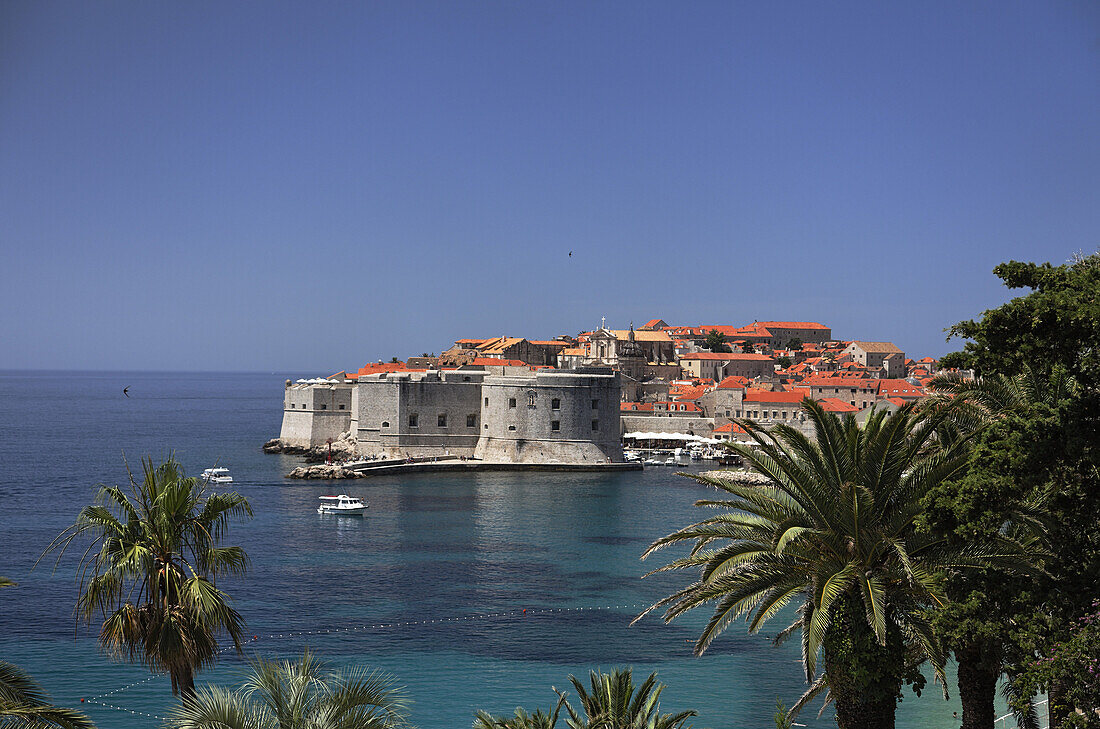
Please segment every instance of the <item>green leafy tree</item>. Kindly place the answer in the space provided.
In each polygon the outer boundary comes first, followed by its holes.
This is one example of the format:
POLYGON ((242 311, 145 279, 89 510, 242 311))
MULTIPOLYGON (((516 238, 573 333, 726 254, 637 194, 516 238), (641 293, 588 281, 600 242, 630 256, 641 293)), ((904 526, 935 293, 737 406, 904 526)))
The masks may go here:
MULTIPOLYGON (((967 340, 962 351, 943 357, 941 366, 973 369, 986 379, 1029 388, 1033 408, 1011 410, 997 429, 982 438, 985 451, 976 454, 985 484, 976 476, 969 479, 972 492, 986 488, 985 499, 973 495, 971 505, 946 503, 942 514, 952 517, 938 525, 945 531, 963 532, 985 528, 987 513, 998 509, 1009 492, 1017 500, 1031 491, 1044 490, 1049 517, 1046 541, 1053 556, 1044 562, 1044 573, 1015 587, 1009 623, 1013 629, 1004 659, 1014 706, 1023 716, 1029 715, 1027 681, 1016 682, 1015 676, 1035 675, 1029 668, 1036 656, 1047 655, 1050 646, 1071 642, 1079 620, 1090 612, 1100 582, 1100 440, 1095 437, 1100 428, 1100 253, 1059 266, 1011 261, 993 269, 1010 289, 1031 289, 978 319, 959 323, 948 331, 967 340)), ((1075 688, 1086 682, 1087 672, 1054 662, 1041 685, 1032 683, 1030 688, 1049 692, 1050 727, 1073 726, 1079 717, 1072 697, 1083 693, 1075 688)), ((994 591, 979 590, 972 612, 999 616, 1006 608, 994 591)), ((1011 402, 1011 388, 1001 388, 1002 402, 1011 402)), ((970 624, 976 629, 983 627, 980 619, 970 624)))
POLYGON ((189 700, 180 702, 171 712, 166 725, 172 729, 396 729, 407 727, 407 707, 402 690, 396 687, 392 677, 379 673, 369 673, 359 670, 332 671, 306 648, 300 661, 277 662, 258 659, 251 664, 251 670, 243 686, 235 690, 207 686, 200 688, 189 700))
POLYGON ((792 337, 787 344, 787 349, 794 351, 800 351, 803 347, 803 343, 801 339, 797 337, 792 337))
POLYGON ((755 353, 755 349, 752 343, 747 341, 742 344, 742 352, 750 354, 755 353))
POLYGON ((862 428, 849 416, 842 420, 808 399, 803 405, 815 429, 815 439, 783 424, 766 431, 749 419, 737 422, 755 440, 755 448, 739 445, 730 447, 767 480, 765 485, 750 485, 727 479, 702 476, 696 478, 725 492, 729 499, 699 501, 696 505, 721 512, 654 542, 644 556, 671 545, 692 544, 690 554, 655 571, 696 571, 697 580, 649 608, 663 608, 666 621, 698 607, 714 603, 712 615, 694 647, 698 655, 735 619, 746 615, 753 633, 792 601, 798 602, 797 620, 777 635, 777 643, 800 631, 805 675, 811 687, 795 707, 795 712, 816 695, 829 691, 841 729, 890 729, 903 683, 924 684, 917 667, 927 659, 942 679, 945 654, 925 615, 925 608, 947 602, 938 573, 943 570, 999 566, 1011 570, 1029 570, 1026 547, 1001 534, 954 548, 915 528, 922 498, 933 488, 960 473, 967 459, 962 440, 936 447, 936 434, 952 415, 947 407, 921 414, 910 403, 891 414, 874 412, 862 428), (824 670, 818 675, 818 656, 823 656, 824 670))
POLYGON ((711 329, 713 330, 708 331, 703 347, 713 352, 731 352, 731 348, 726 343, 726 338, 720 331, 711 329))
POLYGON ((239 654, 243 632, 243 618, 231 607, 229 598, 215 583, 222 574, 242 576, 249 562, 241 546, 221 546, 231 522, 253 516, 248 500, 236 493, 212 492, 198 479, 185 477, 180 464, 171 458, 158 465, 144 459, 142 480, 130 475, 129 493, 120 486, 101 486, 96 503, 83 508, 72 526, 63 531, 43 553, 57 552, 58 562, 74 540, 90 540, 78 567, 77 619, 87 624, 102 616, 98 641, 113 655, 141 663, 154 672, 168 672, 174 692, 193 693, 195 672, 213 663, 220 651, 219 634, 226 634, 239 654))
POLYGON ((948 330, 950 336, 967 340, 962 351, 947 355, 940 362, 941 368, 954 367, 974 369, 980 374, 1000 373, 1011 376, 1019 373, 1025 365, 1061 364, 1086 387, 1095 387, 1100 381, 1100 348, 1096 347, 1100 329, 1100 252, 1087 256, 1078 256, 1074 262, 1060 266, 1012 261, 996 266, 992 271, 1010 289, 1031 289, 1031 293, 1014 298, 1001 307, 985 311, 981 319, 959 322, 948 330))
POLYGON ((786 356, 781 356, 777 361, 781 368, 785 369, 790 367, 792 364, 792 360, 786 356))

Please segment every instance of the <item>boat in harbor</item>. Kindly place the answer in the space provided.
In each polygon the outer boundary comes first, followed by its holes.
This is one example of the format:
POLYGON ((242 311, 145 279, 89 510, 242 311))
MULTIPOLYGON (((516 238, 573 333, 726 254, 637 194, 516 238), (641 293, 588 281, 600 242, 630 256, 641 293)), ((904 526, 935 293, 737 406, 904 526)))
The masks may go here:
POLYGON ((201 475, 201 479, 206 482, 212 484, 226 484, 233 483, 233 478, 230 474, 228 468, 218 467, 205 469, 201 475))
POLYGON ((321 502, 316 511, 320 514, 326 514, 350 516, 361 516, 367 507, 367 505, 360 498, 352 497, 345 494, 341 494, 337 496, 320 496, 321 502))

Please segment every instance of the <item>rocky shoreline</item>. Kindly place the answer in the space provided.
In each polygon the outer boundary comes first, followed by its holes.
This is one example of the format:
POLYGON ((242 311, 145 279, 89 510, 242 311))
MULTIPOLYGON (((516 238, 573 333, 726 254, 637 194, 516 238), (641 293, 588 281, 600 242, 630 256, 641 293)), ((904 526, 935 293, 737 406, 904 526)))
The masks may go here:
POLYGON ((289 478, 311 480, 327 480, 356 479, 365 477, 361 473, 335 464, 315 464, 297 467, 286 476, 289 478))
POLYGON ((765 476, 757 472, 745 470, 716 470, 704 472, 700 475, 724 481, 753 485, 763 485, 769 483, 769 479, 765 476))
POLYGON ((278 438, 273 438, 263 444, 262 449, 263 453, 274 454, 299 455, 305 457, 306 462, 312 464, 325 463, 330 459, 340 461, 354 459, 357 455, 356 443, 350 431, 341 434, 338 439, 332 441, 331 447, 328 443, 312 447, 301 446, 284 443, 278 438))

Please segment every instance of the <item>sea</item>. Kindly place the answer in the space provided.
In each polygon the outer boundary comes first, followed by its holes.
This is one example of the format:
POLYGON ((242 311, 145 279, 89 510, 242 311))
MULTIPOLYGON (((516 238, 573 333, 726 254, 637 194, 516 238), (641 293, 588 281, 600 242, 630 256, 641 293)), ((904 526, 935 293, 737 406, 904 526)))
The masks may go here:
MULTIPOLYGON (((653 613, 630 625, 646 607, 688 583, 689 574, 645 574, 680 554, 669 550, 643 561, 640 555, 652 541, 705 516, 693 503, 716 492, 675 471, 700 471, 697 465, 606 474, 550 473, 420 474, 334 482, 287 480, 299 458, 261 453, 261 444, 279 434, 284 381, 317 373, 0 372, 0 573, 19 583, 0 592, 0 660, 15 663, 37 679, 58 705, 82 708, 101 729, 157 727, 175 704, 168 677, 108 656, 97 645, 96 631, 75 623, 76 568, 82 549, 35 562, 104 484, 124 484, 145 458, 177 458, 191 475, 216 465, 228 467, 255 512, 252 520, 232 525, 226 543, 242 545, 252 560, 246 578, 219 582, 248 624, 244 656, 228 651, 197 682, 236 686, 255 657, 294 659, 307 647, 332 666, 390 673, 411 702, 411 721, 422 729, 470 728, 477 710, 510 715, 516 707, 551 708, 556 688, 571 693, 570 675, 587 682, 589 671, 632 666, 637 684, 654 671, 662 684, 661 711, 696 710, 695 728, 770 729, 778 700, 790 706, 805 690, 797 637, 779 648, 770 640, 790 616, 781 616, 751 636, 743 622, 734 623, 698 658, 691 649, 709 614, 702 609, 667 624, 653 613), (317 514, 318 496, 339 493, 362 497, 370 506, 361 519, 317 514)), ((951 714, 961 711, 954 689, 946 702, 931 680, 919 699, 907 689, 897 715, 901 729, 948 729, 960 724, 951 714)), ((818 717, 819 701, 803 711, 797 721, 808 727, 836 726, 830 710, 818 717)))

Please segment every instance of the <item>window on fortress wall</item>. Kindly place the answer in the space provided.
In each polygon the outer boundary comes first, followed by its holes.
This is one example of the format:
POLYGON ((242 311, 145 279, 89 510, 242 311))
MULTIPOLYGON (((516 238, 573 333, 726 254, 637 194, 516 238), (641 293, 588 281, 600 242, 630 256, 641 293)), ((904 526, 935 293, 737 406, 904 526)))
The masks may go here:
POLYGON ((484 405, 487 406, 489 405, 489 398, 487 397, 485 398, 484 399, 484 405))
POLYGON ((337 407, 341 410, 343 410, 345 409, 345 405, 343 404, 341 404, 337 407))
POLYGON ((510 398, 509 401, 509 408, 516 408, 517 404, 516 398, 510 398))
POLYGON ((381 425, 381 427, 386 428, 390 427, 390 425, 388 421, 383 421, 381 425))
POLYGON ((599 399, 593 399, 591 402, 591 408, 594 409, 598 409, 599 407, 599 399))
POLYGON ((554 420, 556 421, 551 421, 551 430, 554 431, 560 431, 560 421, 554 420))
POLYGON ((516 426, 514 425, 509 425, 508 428, 509 431, 514 431, 516 430, 516 426))
POLYGON ((560 410, 560 398, 553 398, 551 401, 551 406, 552 410, 560 410))
POLYGON ((418 428, 418 414, 410 414, 408 419, 409 427, 412 428, 418 428))
POLYGON ((591 423, 591 427, 592 431, 598 431, 599 429, 599 421, 597 420, 592 420, 591 423))
POLYGON ((320 407, 321 410, 325 410, 327 409, 327 405, 325 404, 321 404, 320 407))
POLYGON ((469 414, 467 417, 467 427, 470 428, 476 427, 477 415, 473 414, 469 414))
POLYGON ((447 418, 446 414, 439 414, 437 420, 437 426, 441 428, 447 427, 447 418))
POLYGON ((787 413, 788 412, 784 411, 782 413, 782 419, 787 419, 787 413))

